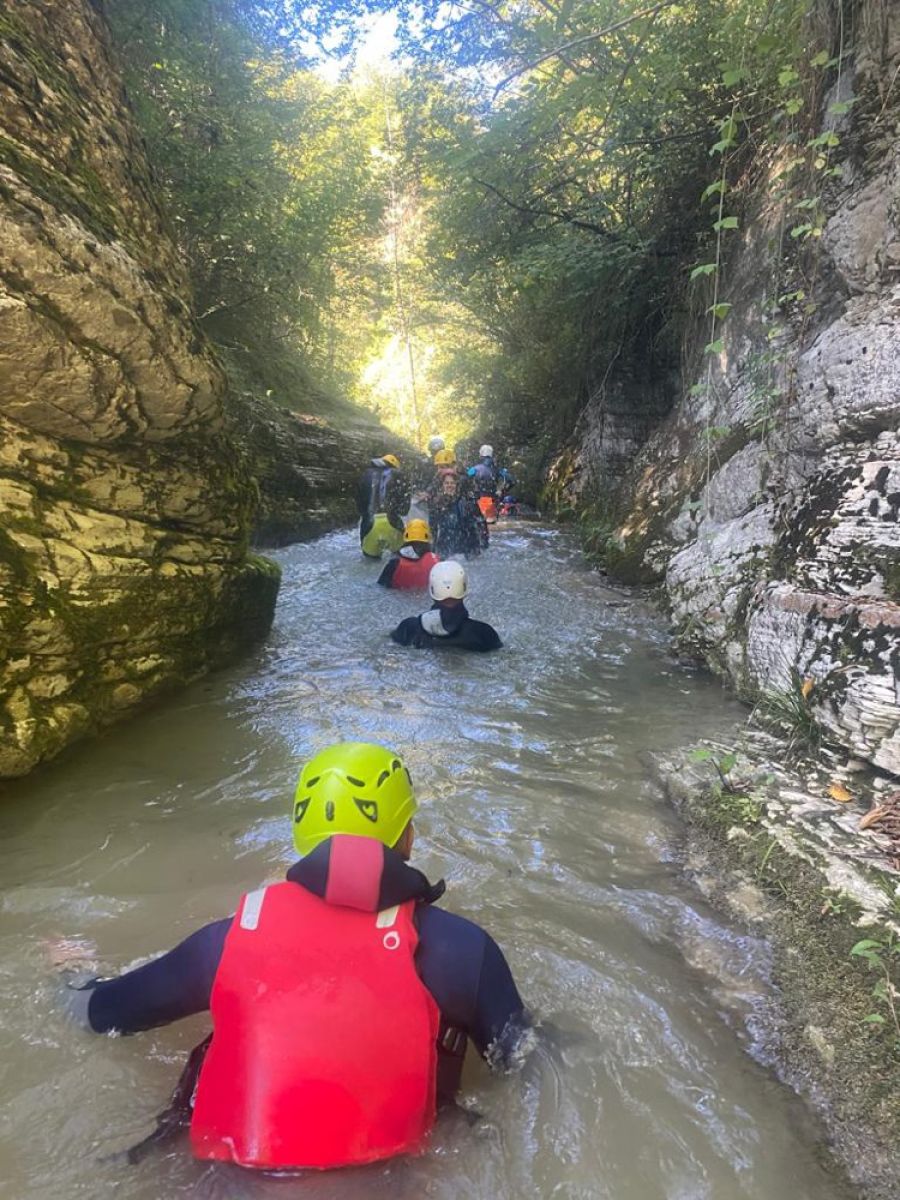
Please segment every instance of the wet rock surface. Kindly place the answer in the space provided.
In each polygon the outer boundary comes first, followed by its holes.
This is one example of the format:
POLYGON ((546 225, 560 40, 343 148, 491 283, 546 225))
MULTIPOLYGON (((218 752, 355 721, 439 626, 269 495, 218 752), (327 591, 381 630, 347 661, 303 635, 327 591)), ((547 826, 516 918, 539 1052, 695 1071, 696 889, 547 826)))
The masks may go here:
POLYGON ((278 585, 278 569, 246 552, 256 493, 227 412, 225 374, 192 320, 187 280, 153 195, 152 183, 97 8, 84 0, 67 5, 65 22, 54 4, 24 0, 0 11, 0 236, 0 390, 0 775, 20 775, 76 738, 233 655, 268 629, 278 585))
POLYGON ((896 1143, 900 1130, 900 1064, 895 1021, 887 989, 900 985, 900 965, 891 948, 900 934, 900 836, 900 794, 894 781, 871 771, 864 762, 837 754, 813 757, 800 753, 787 765, 783 740, 757 728, 745 732, 739 745, 705 745, 698 762, 696 750, 652 757, 651 771, 687 822, 684 860, 687 871, 706 894, 767 939, 773 953, 772 972, 779 994, 756 1019, 753 1038, 755 1053, 814 1104, 825 1120, 832 1145, 866 1200, 893 1200, 900 1188, 896 1143))
POLYGON ((238 347, 232 333, 220 348, 231 385, 231 408, 236 432, 258 489, 258 504, 253 523, 252 541, 258 547, 277 547, 303 540, 357 520, 356 486, 371 457, 393 451, 408 467, 413 448, 381 426, 371 414, 337 398, 318 394, 290 368, 295 365, 282 349, 268 353, 260 347, 238 347), (266 371, 274 363, 279 370, 266 371))
MULTIPOLYGON (((597 465, 593 484, 587 468, 574 472, 562 496, 577 507, 583 490, 601 493, 598 504, 612 515, 603 552, 611 572, 636 581, 661 583, 682 644, 726 676, 751 701, 772 690, 798 697, 806 679, 810 714, 834 741, 889 772, 900 774, 900 355, 897 339, 900 294, 900 94, 890 84, 900 66, 900 11, 871 0, 860 7, 852 86, 857 102, 841 131, 843 177, 836 193, 826 197, 830 212, 812 272, 814 311, 772 332, 779 214, 763 181, 741 245, 728 264, 722 298, 732 305, 709 380, 703 367, 687 373, 671 412, 641 445, 622 475, 622 430, 617 430, 607 453, 602 444, 605 395, 595 397, 567 455, 597 465), (616 472, 603 470, 610 455, 617 460, 616 472)), ((700 362, 708 330, 702 330, 684 346, 684 362, 700 362)))
POLYGON ((47 0, 0 6, 0 533, 0 776, 21 774, 83 734, 124 715, 154 696, 234 656, 269 628, 278 587, 278 569, 247 550, 312 536, 353 518, 355 482, 370 456, 398 446, 373 419, 337 399, 273 394, 269 350, 213 344, 195 322, 187 274, 156 198, 158 191, 132 118, 99 6, 85 0, 67 6, 65 21, 47 0))

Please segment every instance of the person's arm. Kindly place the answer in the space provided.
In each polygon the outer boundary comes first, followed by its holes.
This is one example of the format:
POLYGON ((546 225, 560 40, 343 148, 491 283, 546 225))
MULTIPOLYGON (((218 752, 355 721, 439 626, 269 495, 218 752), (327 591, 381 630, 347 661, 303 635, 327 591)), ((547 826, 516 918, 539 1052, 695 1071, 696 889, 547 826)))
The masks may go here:
POLYGON ((485 622, 469 618, 463 625, 455 643, 465 649, 477 652, 487 652, 502 648, 503 644, 495 629, 485 622))
POLYGON ((372 490, 371 479, 367 471, 360 480, 357 486, 356 497, 357 509, 361 520, 370 512, 372 506, 371 502, 372 490))
POLYGON ((94 981, 69 993, 68 1007, 85 1027, 99 1034, 112 1031, 129 1034, 161 1026, 205 1010, 209 1007, 211 991, 232 917, 205 926, 188 937, 168 953, 114 979, 94 981))
POLYGON ((530 1022, 506 959, 496 942, 485 933, 485 942, 471 1027, 468 1032, 478 1051, 493 1068, 508 1066, 530 1022))
POLYGON ((416 916, 420 939, 417 955, 417 965, 421 979, 433 996, 445 1020, 466 1033, 484 1059, 493 1067, 503 1067, 509 1064, 525 1030, 530 1026, 529 1018, 506 959, 496 943, 484 930, 466 919, 431 906, 420 906, 416 916))
POLYGON ((394 576, 399 560, 395 558, 390 558, 383 569, 377 581, 379 585, 389 588, 392 586, 394 576))
POLYGON ((402 516, 408 510, 411 494, 411 488, 407 479, 400 473, 393 470, 388 480, 385 497, 385 509, 391 523, 398 527, 402 528, 402 516))
POLYGON ((400 474, 395 481, 398 509, 401 515, 408 510, 412 496, 412 482, 406 475, 400 474))
POLYGON ((418 617, 410 617, 401 621, 395 629, 390 634, 391 639, 396 643, 403 646, 407 646, 414 643, 414 639, 417 633, 418 621, 418 617))
POLYGON ((495 629, 487 623, 483 622, 479 622, 479 643, 477 647, 480 651, 490 651, 502 648, 503 644, 501 639, 495 629))

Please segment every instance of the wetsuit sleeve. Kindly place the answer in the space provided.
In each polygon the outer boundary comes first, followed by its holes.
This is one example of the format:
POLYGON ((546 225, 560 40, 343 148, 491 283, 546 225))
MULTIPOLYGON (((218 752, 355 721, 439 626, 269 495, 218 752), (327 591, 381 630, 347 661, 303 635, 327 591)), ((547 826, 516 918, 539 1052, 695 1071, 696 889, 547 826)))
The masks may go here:
POLYGON ((391 523, 401 529, 403 524, 402 517, 408 508, 411 497, 411 486, 408 480, 402 475, 393 471, 388 481, 385 498, 385 509, 391 523))
POLYGON ((114 1031, 126 1034, 161 1026, 208 1009, 212 987, 222 954, 226 935, 231 924, 231 917, 205 926, 188 937, 168 953, 114 979, 89 984, 90 994, 87 1006, 87 1022, 92 1030, 99 1033, 114 1031))
POLYGON ((469 618, 460 629, 458 637, 454 639, 456 644, 466 649, 478 652, 485 652, 502 648, 503 644, 495 629, 487 623, 469 618))
POLYGON ((392 586, 394 574, 395 574, 399 559, 393 558, 388 560, 377 581, 379 585, 389 588, 392 586))
POLYGON ((391 639, 399 645, 421 648, 424 644, 423 639, 428 637, 422 629, 418 617, 410 617, 403 620, 390 634, 391 639))
POLYGON ((529 1022, 524 1006, 503 953, 492 938, 474 923, 438 908, 423 905, 418 909, 417 922, 420 940, 416 960, 421 979, 434 998, 446 1022, 464 1031, 491 1065, 506 1065, 529 1022))
POLYGON ((488 651, 502 648, 503 644, 498 634, 494 628, 485 622, 477 622, 480 627, 479 631, 480 649, 484 651, 488 651))

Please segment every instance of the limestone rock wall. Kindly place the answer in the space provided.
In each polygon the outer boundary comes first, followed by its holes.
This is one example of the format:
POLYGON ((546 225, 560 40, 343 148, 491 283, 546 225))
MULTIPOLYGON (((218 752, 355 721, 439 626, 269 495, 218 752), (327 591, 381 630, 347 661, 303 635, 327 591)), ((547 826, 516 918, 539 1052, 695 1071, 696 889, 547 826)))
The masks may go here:
POLYGON ((670 408, 678 388, 678 377, 646 359, 647 348, 634 347, 630 354, 640 361, 629 361, 626 367, 610 370, 607 378, 593 394, 580 415, 570 446, 552 465, 544 489, 547 498, 569 508, 589 499, 596 494, 620 487, 628 475, 631 464, 670 408))
POLYGON ((408 467, 413 449, 372 420, 367 420, 348 406, 327 414, 277 410, 247 395, 242 406, 241 420, 247 424, 246 446, 259 487, 260 501, 253 532, 253 544, 262 547, 275 547, 316 536, 334 527, 357 522, 356 491, 359 479, 373 457, 386 452, 395 452, 408 467))
MULTIPOLYGON (((610 568, 626 578, 662 583, 682 642, 731 680, 748 700, 772 692, 806 707, 834 741, 889 772, 900 773, 900 241, 900 6, 862 0, 855 9, 854 69, 843 78, 858 100, 841 128, 843 179, 827 201, 830 213, 812 275, 815 312, 773 335, 772 301, 780 213, 766 201, 771 190, 764 183, 744 224, 747 232, 728 264, 722 299, 732 303, 709 391, 690 387, 706 380, 701 365, 687 371, 672 411, 646 440, 627 469, 623 486, 606 480, 606 502, 617 518, 611 528, 606 553, 610 568)), ((685 347, 685 361, 699 365, 705 330, 685 347)), ((602 462, 602 454, 582 437, 575 450, 602 462)))
POLYGON ((257 490, 236 447, 223 371, 193 322, 186 276, 153 195, 152 181, 109 48, 101 14, 91 0, 5 0, 0 5, 0 776, 23 773, 76 738, 225 659, 269 627, 278 585, 277 569, 246 551, 257 490))
POLYGON ((392 451, 407 465, 416 459, 415 449, 380 425, 374 415, 338 397, 317 392, 302 367, 302 363, 282 346, 247 345, 240 341, 241 330, 216 328, 212 332, 231 382, 230 409, 238 438, 245 452, 260 494, 251 542, 260 547, 279 546, 314 536, 356 519, 356 489, 360 476, 374 456, 392 451))

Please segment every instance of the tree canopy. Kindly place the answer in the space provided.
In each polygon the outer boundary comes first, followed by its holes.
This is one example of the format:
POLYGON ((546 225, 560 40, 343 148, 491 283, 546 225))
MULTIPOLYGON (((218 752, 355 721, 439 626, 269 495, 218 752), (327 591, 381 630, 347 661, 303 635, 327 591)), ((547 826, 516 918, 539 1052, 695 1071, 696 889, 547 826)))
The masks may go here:
POLYGON ((516 444, 557 441, 617 361, 639 358, 650 371, 672 369, 684 324, 695 306, 689 272, 738 220, 721 202, 727 185, 753 169, 755 132, 766 122, 792 120, 811 7, 800 0, 481 0, 386 3, 370 0, 298 5, 291 0, 107 0, 136 108, 194 279, 200 318, 214 338, 273 346, 301 361, 311 389, 339 393, 374 407, 388 424, 421 443, 436 429, 455 438, 488 433, 516 444), (393 59, 355 62, 366 22, 389 13, 398 19, 393 59))

